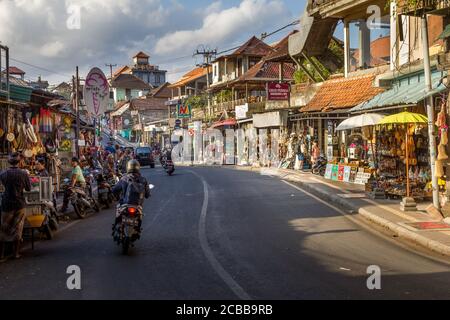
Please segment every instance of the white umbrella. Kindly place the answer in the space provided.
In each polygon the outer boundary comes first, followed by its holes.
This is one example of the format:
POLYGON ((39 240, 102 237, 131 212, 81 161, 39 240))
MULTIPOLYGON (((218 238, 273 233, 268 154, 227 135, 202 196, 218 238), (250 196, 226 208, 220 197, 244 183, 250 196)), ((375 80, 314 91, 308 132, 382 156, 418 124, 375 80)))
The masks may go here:
POLYGON ((336 130, 338 131, 342 131, 357 128, 369 126, 374 126, 378 124, 381 120, 385 118, 385 116, 380 114, 370 113, 368 114, 364 114, 350 118, 344 121, 338 126, 336 130))

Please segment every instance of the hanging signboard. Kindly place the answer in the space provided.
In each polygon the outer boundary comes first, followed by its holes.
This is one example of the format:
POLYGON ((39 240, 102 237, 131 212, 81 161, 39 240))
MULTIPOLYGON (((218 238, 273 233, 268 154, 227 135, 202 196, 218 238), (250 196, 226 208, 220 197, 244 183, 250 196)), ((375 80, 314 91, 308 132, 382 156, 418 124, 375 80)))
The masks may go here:
POLYGON ((289 100, 290 94, 290 85, 287 83, 268 83, 267 88, 267 92, 268 100, 271 101, 285 101, 289 100))
POLYGON ((178 105, 177 106, 177 110, 178 118, 191 118, 191 106, 187 105, 180 104, 178 105))
POLYGON ((107 79, 103 72, 98 68, 93 68, 89 73, 86 78, 84 89, 84 99, 88 112, 95 117, 102 115, 107 111, 109 103, 110 91, 109 84, 107 79))

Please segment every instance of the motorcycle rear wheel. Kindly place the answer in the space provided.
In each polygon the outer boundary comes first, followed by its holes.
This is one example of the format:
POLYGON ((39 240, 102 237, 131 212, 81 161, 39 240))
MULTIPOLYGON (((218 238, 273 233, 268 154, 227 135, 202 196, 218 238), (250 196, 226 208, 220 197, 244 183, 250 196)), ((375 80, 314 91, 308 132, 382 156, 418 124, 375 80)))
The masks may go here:
POLYGON ((130 238, 127 237, 123 239, 122 246, 122 254, 124 255, 128 255, 130 246, 130 238))

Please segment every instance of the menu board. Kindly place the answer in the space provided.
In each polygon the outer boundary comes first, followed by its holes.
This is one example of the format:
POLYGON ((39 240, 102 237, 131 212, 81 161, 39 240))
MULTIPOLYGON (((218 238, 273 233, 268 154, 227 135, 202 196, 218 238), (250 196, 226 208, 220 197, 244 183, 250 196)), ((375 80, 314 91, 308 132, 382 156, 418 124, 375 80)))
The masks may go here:
POLYGON ((359 172, 358 172, 356 176, 355 182, 354 182, 355 184, 364 185, 368 183, 368 182, 371 177, 371 173, 359 172))

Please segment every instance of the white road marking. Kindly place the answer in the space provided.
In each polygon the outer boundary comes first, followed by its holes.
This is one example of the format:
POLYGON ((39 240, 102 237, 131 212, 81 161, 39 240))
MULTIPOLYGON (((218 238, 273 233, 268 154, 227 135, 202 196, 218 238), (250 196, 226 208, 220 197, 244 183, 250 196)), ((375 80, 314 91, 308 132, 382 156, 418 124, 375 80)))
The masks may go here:
POLYGON ((206 220, 208 208, 209 198, 209 192, 208 185, 204 178, 193 171, 188 170, 193 174, 199 178, 202 181, 204 190, 204 197, 199 224, 199 238, 202 249, 208 261, 211 265, 214 270, 232 291, 242 300, 252 300, 251 298, 245 291, 233 278, 223 267, 214 255, 214 254, 208 243, 206 232, 206 220))

